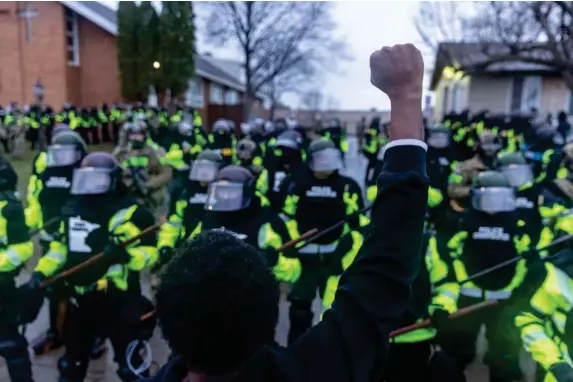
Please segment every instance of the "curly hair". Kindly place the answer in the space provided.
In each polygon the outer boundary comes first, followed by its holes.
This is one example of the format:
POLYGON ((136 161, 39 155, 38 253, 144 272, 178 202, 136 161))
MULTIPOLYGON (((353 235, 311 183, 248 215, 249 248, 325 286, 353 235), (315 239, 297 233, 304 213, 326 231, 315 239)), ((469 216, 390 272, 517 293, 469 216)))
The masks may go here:
POLYGON ((230 232, 222 230, 209 230, 200 234, 180 248, 164 269, 160 277, 160 283, 156 296, 156 312, 163 335, 173 352, 182 357, 191 370, 207 374, 221 374, 235 371, 264 345, 272 343, 278 316, 279 287, 261 253, 252 246, 246 243, 230 232))

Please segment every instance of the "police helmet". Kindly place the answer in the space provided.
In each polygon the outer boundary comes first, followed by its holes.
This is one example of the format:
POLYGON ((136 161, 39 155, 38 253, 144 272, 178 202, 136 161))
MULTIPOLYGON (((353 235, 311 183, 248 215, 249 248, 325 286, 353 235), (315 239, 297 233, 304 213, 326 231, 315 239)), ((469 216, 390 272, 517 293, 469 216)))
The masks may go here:
POLYGON ((81 163, 80 167, 74 171, 74 173, 71 190, 71 195, 101 195, 115 192, 118 188, 121 182, 122 176, 122 170, 115 157, 108 153, 104 152, 94 152, 85 156, 81 163))
POLYGON ((0 190, 6 190, 15 191, 17 187, 18 179, 17 175, 13 167, 9 161, 2 155, 0 155, 0 190))
POLYGON ((211 182, 216 179, 220 166, 223 160, 222 156, 218 152, 206 149, 202 151, 193 162, 189 174, 189 180, 200 182, 211 182))
POLYGON ((442 149, 448 147, 450 143, 451 130, 447 128, 442 125, 435 125, 427 128, 427 136, 426 141, 429 147, 437 149, 442 149))
POLYGON ((309 159, 309 166, 312 171, 317 172, 330 172, 338 170, 342 167, 342 163, 341 154, 332 141, 322 138, 321 138, 314 141, 310 144, 308 149, 309 159))
POLYGON ((60 167, 74 165, 81 161, 88 151, 87 145, 81 136, 77 133, 71 130, 67 131, 63 130, 58 133, 52 138, 52 142, 48 147, 46 152, 47 156, 47 167, 60 167))
POLYGON ((278 136, 275 145, 277 147, 284 148, 288 148, 298 150, 301 148, 303 140, 301 134, 294 130, 290 130, 282 133, 278 136))
POLYGON ((224 135, 231 134, 232 130, 232 128, 228 121, 224 119, 218 119, 214 124, 212 130, 214 134, 224 135))
POLYGON ((184 136, 191 136, 193 132, 193 124, 189 121, 185 119, 180 122, 179 122, 177 127, 180 134, 184 136))
POLYGON ((498 171, 485 171, 478 174, 473 180, 473 185, 471 195, 472 203, 472 207, 476 210, 491 214, 514 211, 516 208, 516 200, 515 191, 504 174, 498 171))
POLYGON ((205 209, 211 211, 229 212, 243 210, 249 206, 254 196, 254 187, 255 177, 250 171, 243 167, 234 165, 230 165, 220 170, 216 181, 210 184, 209 188, 207 201, 205 205, 205 209))
POLYGON ((248 160, 252 158, 257 148, 257 145, 252 139, 248 138, 242 138, 237 144, 237 155, 239 159, 244 160, 248 160))
POLYGON ((497 160, 497 165, 499 169, 505 176, 512 187, 519 188, 529 183, 533 182, 534 175, 531 167, 527 162, 523 154, 519 152, 509 153, 500 156, 497 160))
POLYGON ((71 131, 71 130, 67 124, 63 123, 59 123, 53 128, 52 135, 52 141, 54 137, 60 133, 66 131, 71 131))
POLYGON ((328 122, 327 128, 332 129, 337 129, 342 127, 341 123, 339 119, 335 118, 328 122))

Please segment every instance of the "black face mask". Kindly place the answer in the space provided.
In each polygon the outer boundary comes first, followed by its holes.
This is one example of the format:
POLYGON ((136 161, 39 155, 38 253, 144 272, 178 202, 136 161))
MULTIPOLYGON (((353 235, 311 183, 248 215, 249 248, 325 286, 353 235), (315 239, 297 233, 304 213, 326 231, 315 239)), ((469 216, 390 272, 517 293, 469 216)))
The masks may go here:
POLYGON ((138 150, 136 149, 140 149, 144 147, 145 143, 144 141, 136 140, 133 140, 129 141, 132 148, 138 150))
POLYGON ((495 160, 497 156, 497 152, 485 151, 482 147, 478 147, 477 152, 478 155, 484 164, 488 167, 492 167, 495 160))

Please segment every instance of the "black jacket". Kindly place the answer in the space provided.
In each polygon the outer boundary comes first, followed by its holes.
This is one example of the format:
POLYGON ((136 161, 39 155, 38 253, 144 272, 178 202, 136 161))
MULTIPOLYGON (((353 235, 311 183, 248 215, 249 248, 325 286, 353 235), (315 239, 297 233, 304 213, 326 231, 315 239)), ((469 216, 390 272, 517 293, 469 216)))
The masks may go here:
MULTIPOLYGON (((417 274, 420 266, 421 246, 427 198, 428 181, 425 168, 426 152, 418 146, 399 146, 387 149, 383 171, 378 179, 379 192, 372 214, 372 234, 367 237, 354 262, 342 276, 333 307, 325 313, 322 321, 289 347, 265 346, 253 357, 234 378, 228 376, 225 381, 286 381, 300 382, 330 381, 379 381, 383 371, 389 343, 388 336, 390 331, 396 328, 400 319, 409 307, 410 299, 410 284, 417 274)), ((181 382, 187 373, 181 359, 175 358, 164 366, 155 377, 147 380, 153 382, 181 382)))

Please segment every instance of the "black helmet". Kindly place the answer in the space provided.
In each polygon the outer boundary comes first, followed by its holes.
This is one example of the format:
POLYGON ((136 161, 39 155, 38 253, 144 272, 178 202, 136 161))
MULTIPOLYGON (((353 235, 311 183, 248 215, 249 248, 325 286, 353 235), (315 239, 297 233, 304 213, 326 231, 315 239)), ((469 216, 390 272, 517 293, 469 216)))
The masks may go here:
POLYGON ((450 140, 451 130, 447 128, 442 125, 435 125, 427 129, 427 136, 426 141, 429 147, 437 149, 443 149, 449 146, 450 140))
POLYGON ((127 139, 132 148, 136 149, 140 149, 144 146, 147 139, 147 131, 145 125, 138 120, 130 122, 126 122, 123 127, 126 133, 127 139))
POLYGON ((478 174, 473 180, 473 186, 471 195, 472 199, 472 207, 476 210, 492 214, 502 212, 508 212, 516 210, 516 200, 515 191, 505 176, 501 172, 495 171, 485 171, 478 174))
POLYGON ((83 159, 79 168, 74 171, 71 194, 76 195, 99 195, 114 192, 118 188, 121 181, 122 170, 115 157, 108 153, 104 152, 94 152, 89 154, 83 159))
POLYGON ((332 141, 322 138, 321 138, 314 141, 310 144, 308 149, 309 159, 309 167, 316 172, 329 172, 339 170, 342 166, 341 154, 332 141))
POLYGON ((244 161, 251 160, 254 156, 254 154, 257 148, 257 144, 253 140, 249 138, 242 138, 237 144, 237 157, 241 160, 246 160, 244 161))
POLYGON ((222 156, 218 152, 211 150, 206 149, 202 151, 193 162, 189 174, 189 180, 201 182, 211 182, 215 180, 217 176, 220 166, 223 160, 222 156))
POLYGON ((294 149, 295 150, 300 150, 303 140, 302 136, 298 132, 294 130, 288 130, 278 135, 275 145, 277 147, 294 149))
POLYGON ((225 212, 236 211, 244 209, 249 206, 254 195, 253 186, 256 179, 251 172, 243 167, 234 165, 230 165, 222 169, 219 173, 215 182, 210 184, 209 188, 207 201, 205 205, 205 209, 211 211, 218 211, 225 212))
POLYGON ((534 176, 531 166, 527 162, 523 154, 519 152, 515 152, 513 153, 509 153, 502 155, 498 158, 496 163, 500 171, 504 175, 511 186, 518 188, 533 182, 534 176))
POLYGON ((17 187, 18 179, 17 175, 14 169, 9 161, 2 155, 0 155, 0 190, 6 190, 15 191, 17 187))
POLYGON ((484 131, 479 137, 479 149, 487 156, 491 157, 495 157, 502 148, 502 142, 500 137, 496 135, 489 131, 484 131))
POLYGON ((214 124, 212 130, 213 134, 227 135, 232 133, 232 126, 229 122, 229 121, 222 119, 218 119, 214 124))
POLYGON ((82 137, 77 133, 71 130, 67 131, 62 128, 62 130, 54 135, 51 143, 47 150, 47 167, 60 167, 73 165, 77 165, 87 153, 88 149, 86 144, 82 137))

